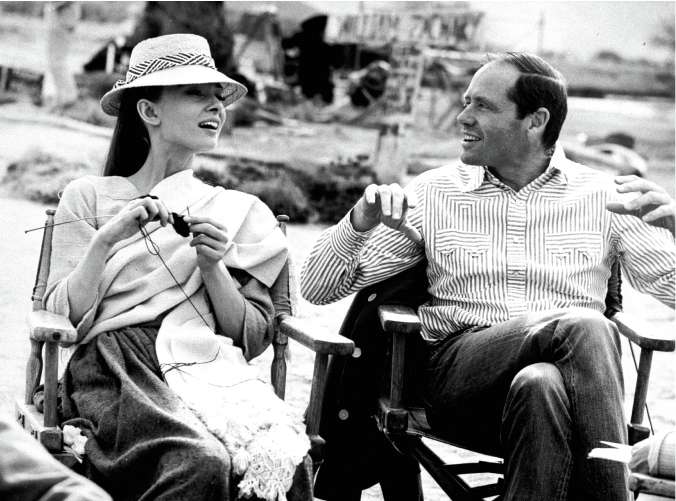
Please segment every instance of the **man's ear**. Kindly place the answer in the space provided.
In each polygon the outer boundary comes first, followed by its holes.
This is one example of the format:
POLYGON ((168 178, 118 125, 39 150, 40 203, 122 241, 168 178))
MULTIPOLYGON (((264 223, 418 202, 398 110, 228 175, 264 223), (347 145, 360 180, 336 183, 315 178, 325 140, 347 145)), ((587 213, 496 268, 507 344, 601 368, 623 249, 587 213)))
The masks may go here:
POLYGON ((159 125, 160 121, 159 115, 157 114, 156 105, 151 101, 147 99, 140 99, 137 103, 137 111, 142 120, 149 125, 159 125))
POLYGON ((531 113, 530 118, 529 130, 537 131, 541 131, 543 133, 546 126, 549 121, 550 117, 550 113, 548 109, 544 107, 539 107, 535 112, 531 113))

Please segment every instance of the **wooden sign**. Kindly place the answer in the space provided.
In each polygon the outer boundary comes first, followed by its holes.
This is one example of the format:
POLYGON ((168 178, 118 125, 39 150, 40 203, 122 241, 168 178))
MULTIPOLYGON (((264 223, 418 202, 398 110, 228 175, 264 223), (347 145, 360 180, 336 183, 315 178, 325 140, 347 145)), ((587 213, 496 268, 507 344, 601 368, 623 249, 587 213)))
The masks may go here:
POLYGON ((327 28, 327 38, 338 43, 360 43, 375 44, 406 43, 433 46, 452 47, 458 50, 468 50, 474 48, 480 22, 484 12, 469 10, 445 12, 378 12, 337 16, 331 16, 327 28))

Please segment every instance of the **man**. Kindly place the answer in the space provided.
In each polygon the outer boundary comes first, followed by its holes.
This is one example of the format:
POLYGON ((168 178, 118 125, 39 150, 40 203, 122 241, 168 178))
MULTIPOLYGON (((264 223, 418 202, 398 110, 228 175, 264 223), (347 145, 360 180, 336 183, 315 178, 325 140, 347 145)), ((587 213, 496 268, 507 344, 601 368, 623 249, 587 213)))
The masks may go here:
POLYGON ((0 415, 0 499, 8 501, 110 501, 111 497, 92 482, 69 469, 55 459, 33 438, 12 421, 0 415))
POLYGON ((602 440, 626 442, 620 353, 616 343, 616 327, 602 315, 611 265, 618 258, 631 285, 673 307, 676 248, 673 241, 675 203, 659 186, 632 176, 615 179, 566 159, 556 142, 567 112, 565 84, 559 72, 535 55, 509 52, 491 60, 476 72, 464 96, 464 108, 457 118, 463 133, 461 164, 428 171, 415 179, 406 191, 396 185, 367 187, 362 198, 342 221, 322 234, 306 261, 301 274, 302 295, 314 303, 328 303, 426 260, 431 299, 419 308, 423 336, 429 347, 426 378, 428 418, 433 427, 469 447, 505 457, 505 500, 628 500, 625 467, 616 463, 587 460, 585 455, 602 440))

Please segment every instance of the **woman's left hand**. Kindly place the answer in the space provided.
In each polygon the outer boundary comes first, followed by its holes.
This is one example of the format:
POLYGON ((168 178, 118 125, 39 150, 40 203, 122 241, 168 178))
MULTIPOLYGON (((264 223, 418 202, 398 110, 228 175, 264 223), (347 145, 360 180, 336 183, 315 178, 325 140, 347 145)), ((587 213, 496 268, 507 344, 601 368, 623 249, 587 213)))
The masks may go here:
POLYGON ((185 222, 189 224, 193 238, 190 242, 190 246, 195 247, 197 254, 197 263, 201 270, 206 270, 215 267, 224 256, 231 244, 230 238, 227 233, 227 228, 217 221, 211 218, 196 216, 184 216, 185 222))

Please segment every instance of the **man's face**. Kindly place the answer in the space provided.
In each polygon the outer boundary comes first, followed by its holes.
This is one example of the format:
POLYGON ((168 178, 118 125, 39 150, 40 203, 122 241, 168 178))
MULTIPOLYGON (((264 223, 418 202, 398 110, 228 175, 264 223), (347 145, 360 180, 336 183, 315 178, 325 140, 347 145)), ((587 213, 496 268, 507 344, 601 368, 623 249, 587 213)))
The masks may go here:
POLYGON ((528 115, 522 119, 518 119, 516 104, 507 97, 507 93, 514 85, 520 72, 510 64, 499 62, 492 62, 479 69, 472 79, 464 95, 464 108, 457 118, 463 136, 461 161, 466 164, 488 166, 498 169, 519 166, 529 149, 527 130, 528 115))

